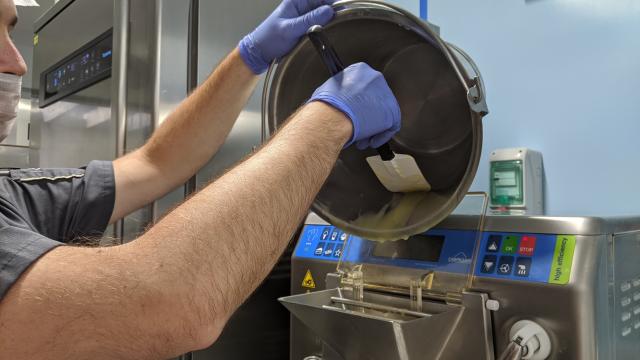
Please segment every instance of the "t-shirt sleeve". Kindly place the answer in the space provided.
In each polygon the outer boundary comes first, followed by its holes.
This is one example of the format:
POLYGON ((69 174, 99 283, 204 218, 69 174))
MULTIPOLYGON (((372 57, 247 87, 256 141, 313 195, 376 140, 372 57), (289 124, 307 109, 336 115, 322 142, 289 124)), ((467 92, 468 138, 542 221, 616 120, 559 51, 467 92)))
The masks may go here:
POLYGON ((0 228, 0 300, 2 300, 13 284, 17 282, 20 277, 32 264, 49 251, 62 244, 62 243, 52 240, 34 232, 21 228, 5 226, 0 228))
POLYGON ((29 229, 48 238, 65 243, 79 239, 101 237, 105 231, 113 211, 115 199, 115 184, 113 166, 111 162, 101 161, 93 161, 86 168, 74 169, 28 169, 11 171, 9 179, 3 182, 4 192, 10 199, 5 207, 5 223, 24 228, 26 223, 29 229))

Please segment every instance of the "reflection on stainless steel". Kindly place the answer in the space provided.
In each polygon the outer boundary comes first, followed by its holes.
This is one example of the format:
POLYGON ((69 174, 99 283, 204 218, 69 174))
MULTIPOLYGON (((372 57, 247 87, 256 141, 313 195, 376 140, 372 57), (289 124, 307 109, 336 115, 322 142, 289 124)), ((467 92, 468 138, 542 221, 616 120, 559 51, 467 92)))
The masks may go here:
POLYGON ((90 128, 97 126, 103 123, 112 121, 111 116, 111 110, 108 106, 95 105, 86 103, 63 101, 59 101, 46 108, 46 111, 34 109, 33 112, 42 112, 42 121, 46 123, 52 122, 56 122, 53 126, 59 126, 62 124, 67 124, 80 125, 81 127, 90 128), (78 114, 77 118, 70 117, 69 114, 78 114))
POLYGON ((29 161, 29 154, 28 149, 22 147, 6 146, 0 146, 0 168, 19 168, 28 167, 29 161))

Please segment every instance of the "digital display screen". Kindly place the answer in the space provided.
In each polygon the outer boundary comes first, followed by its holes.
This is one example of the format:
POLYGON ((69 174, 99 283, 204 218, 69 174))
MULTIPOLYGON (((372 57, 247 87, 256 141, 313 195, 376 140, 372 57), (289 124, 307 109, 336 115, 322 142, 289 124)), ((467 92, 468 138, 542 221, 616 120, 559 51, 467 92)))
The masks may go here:
POLYGON ((406 260, 411 260, 429 262, 438 262, 444 245, 445 236, 421 235, 415 235, 406 240, 401 240, 393 242, 389 241, 377 244, 373 250, 373 257, 406 260))
POLYGON ((44 90, 41 95, 40 106, 42 107, 81 90, 106 78, 111 76, 113 50, 112 46, 113 40, 112 34, 110 30, 75 52, 42 74, 41 81, 44 90))

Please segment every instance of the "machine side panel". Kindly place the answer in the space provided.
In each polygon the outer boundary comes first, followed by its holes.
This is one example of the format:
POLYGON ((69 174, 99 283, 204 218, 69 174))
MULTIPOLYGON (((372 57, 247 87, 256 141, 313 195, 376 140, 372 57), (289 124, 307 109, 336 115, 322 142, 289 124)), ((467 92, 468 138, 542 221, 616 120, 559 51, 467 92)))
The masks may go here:
POLYGON ((553 350, 549 360, 570 359, 597 360, 599 348, 607 349, 607 339, 600 339, 596 336, 598 327, 608 325, 597 321, 603 317, 595 315, 600 312, 607 312, 608 305, 600 300, 607 295, 607 284, 600 283, 602 273, 607 271, 603 256, 606 252, 606 236, 578 236, 576 240, 575 254, 570 281, 566 285, 516 281, 505 279, 476 277, 473 290, 488 293, 491 299, 500 301, 500 309, 493 313, 494 335, 496 346, 496 354, 500 354, 508 346, 510 328, 519 320, 531 320, 536 322, 546 330, 551 338, 553 350))
POLYGON ((612 299, 614 311, 613 322, 613 338, 615 342, 616 359, 623 359, 637 358, 640 353, 640 232, 617 234, 613 236, 612 259, 614 275, 613 280, 612 299))

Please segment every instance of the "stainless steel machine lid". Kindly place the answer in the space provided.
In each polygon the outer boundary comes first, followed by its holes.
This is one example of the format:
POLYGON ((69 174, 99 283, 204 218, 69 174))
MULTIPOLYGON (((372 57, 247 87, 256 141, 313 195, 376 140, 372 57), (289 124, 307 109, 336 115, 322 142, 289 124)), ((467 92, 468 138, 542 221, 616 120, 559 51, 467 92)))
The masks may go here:
MULTIPOLYGON (((333 224, 353 234, 369 238, 385 240, 402 238, 422 232, 438 223, 453 211, 469 189, 478 165, 482 140, 481 119, 487 112, 480 75, 470 58, 455 46, 444 43, 429 26, 404 10, 382 2, 372 1, 345 1, 334 4, 337 14, 333 22, 325 27, 325 33, 346 65, 363 61, 383 73, 400 104, 402 115, 402 130, 389 142, 396 153, 413 155, 426 179, 432 184, 432 191, 427 193, 395 194, 386 190, 369 167, 365 159, 376 154, 374 150, 360 151, 353 147, 344 150, 327 182, 314 202, 313 209, 321 216, 333 224)), ((309 41, 305 39, 294 51, 271 69, 266 83, 263 114, 272 134, 330 76, 309 41)))

